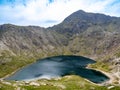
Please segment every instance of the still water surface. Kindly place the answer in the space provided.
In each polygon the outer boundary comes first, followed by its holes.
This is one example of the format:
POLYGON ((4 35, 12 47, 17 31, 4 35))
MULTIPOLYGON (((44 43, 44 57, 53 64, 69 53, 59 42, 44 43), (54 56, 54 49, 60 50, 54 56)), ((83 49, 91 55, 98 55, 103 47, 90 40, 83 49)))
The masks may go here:
POLYGON ((48 79, 53 78, 60 77, 68 75, 78 75, 91 81, 95 83, 100 83, 105 81, 109 79, 107 76, 100 72, 95 70, 89 69, 88 69, 85 67, 89 64, 95 63, 95 61, 88 58, 87 58, 80 56, 74 56, 70 55, 72 56, 60 56, 50 57, 38 60, 34 63, 30 65, 25 67, 18 71, 13 75, 9 76, 11 77, 6 78, 6 80, 25 80, 40 79, 44 79, 42 78, 48 79))

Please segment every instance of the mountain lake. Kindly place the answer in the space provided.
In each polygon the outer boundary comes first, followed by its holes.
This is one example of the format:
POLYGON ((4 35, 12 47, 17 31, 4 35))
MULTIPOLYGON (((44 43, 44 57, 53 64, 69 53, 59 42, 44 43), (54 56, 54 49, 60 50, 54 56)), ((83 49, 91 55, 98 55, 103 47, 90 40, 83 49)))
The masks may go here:
POLYGON ((68 55, 60 55, 62 56, 58 56, 50 57, 38 60, 34 63, 27 66, 17 71, 17 72, 10 76, 4 79, 7 80, 15 80, 19 81, 23 80, 23 81, 27 80, 48 79, 62 77, 68 75, 79 75, 79 76, 87 79, 95 83, 101 83, 110 79, 105 75, 102 72, 91 69, 86 68, 88 64, 92 64, 97 62, 93 60, 85 57, 80 56, 68 55))

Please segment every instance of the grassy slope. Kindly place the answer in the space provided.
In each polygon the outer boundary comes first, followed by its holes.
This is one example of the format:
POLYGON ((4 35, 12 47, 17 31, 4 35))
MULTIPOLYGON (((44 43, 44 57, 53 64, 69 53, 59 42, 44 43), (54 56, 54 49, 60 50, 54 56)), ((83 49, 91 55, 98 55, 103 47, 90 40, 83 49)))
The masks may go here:
MULTIPOLYGON (((107 87, 102 86, 98 86, 86 81, 83 79, 79 77, 73 76, 71 77, 73 78, 64 78, 60 80, 52 80, 44 82, 48 84, 46 85, 38 86, 24 85, 20 86, 20 88, 24 88, 28 90, 61 90, 61 87, 53 86, 57 84, 55 83, 58 83, 58 85, 62 85, 61 84, 66 87, 65 90, 89 90, 89 89, 93 90, 91 89, 96 90, 107 90, 107 87)), ((39 58, 42 58, 46 56, 57 55, 57 53, 53 52, 54 53, 49 53, 46 55, 43 53, 42 57, 41 55, 37 55, 33 57, 27 57, 26 59, 26 56, 7 56, 5 57, 10 59, 11 57, 11 60, 9 62, 1 64, 0 67, 0 77, 3 77, 7 75, 12 73, 14 71, 24 66, 33 62, 39 58)), ((109 65, 105 64, 107 63, 100 62, 100 60, 95 64, 89 66, 93 68, 97 69, 96 68, 101 70, 106 71, 108 72, 110 69, 109 65)), ((15 89, 17 88, 12 85, 1 84, 3 83, 1 82, 0 86, 0 90, 17 90, 15 89)), ((117 86, 112 89, 109 90, 120 90, 120 87, 117 87, 117 86), (119 88, 119 89, 116 89, 118 88, 119 88)), ((66 52, 62 54, 70 54, 70 52, 68 51, 66 52)), ((43 82, 44 81, 39 81, 39 83, 43 82)), ((1 59, 5 59, 2 57, 0 57, 1 59)), ((66 47, 65 50, 66 51, 66 47)))
MULTIPOLYGON (((4 81, 4 85, 2 81, 0 84, 0 90, 17 90, 19 88, 21 90, 108 90, 108 89, 110 86, 111 85, 105 86, 99 86, 95 84, 93 84, 78 76, 77 76, 71 75, 73 76, 68 76, 61 78, 63 79, 55 80, 43 80, 35 81, 33 82, 38 84, 38 86, 29 84, 32 82, 28 83, 22 82, 13 82, 5 83, 4 81)), ((110 89, 109 90, 119 90, 120 88, 120 87, 116 86, 110 89)))
MULTIPOLYGON (((11 56, 11 57, 8 58, 10 59, 12 59, 8 62, 5 62, 1 64, 0 65, 0 78, 1 78, 9 74, 10 74, 14 71, 15 71, 20 68, 24 66, 33 62, 34 60, 34 58, 27 58, 19 56, 15 57, 16 56, 11 56)), ((3 59, 6 59, 9 57, 5 58, 3 59)), ((1 58, 2 60, 2 57, 1 58)))
MULTIPOLYGON (((23 85, 19 85, 21 82, 8 82, 12 84, 11 85, 2 83, 6 81, 0 81, 0 90, 16 90, 16 88, 23 88, 23 90, 25 89, 26 90, 107 90, 107 88, 110 86, 99 86, 89 82, 82 78, 78 76, 76 76, 72 75, 74 76, 64 77, 62 79, 58 80, 41 80, 36 82, 40 84, 40 86, 37 86, 26 84, 22 82, 22 84, 23 85), (46 85, 41 85, 41 83, 43 83, 46 85), (15 83, 15 87, 14 85, 15 83), (16 86, 17 84, 17 87, 16 86)), ((18 56, 20 57, 11 57, 11 62, 3 64, 4 65, 0 65, 0 72, 1 70, 0 77, 1 77, 5 76, 19 68, 24 66, 33 62, 38 58, 43 58, 39 56, 40 57, 34 58, 35 57, 30 58, 26 58, 22 56, 18 56)), ((99 62, 95 63, 97 64, 91 65, 90 66, 90 67, 95 68, 97 68, 104 71, 109 71, 109 69, 108 65, 105 65, 105 63, 99 62)), ((120 87, 116 86, 113 88, 108 90, 118 90, 120 89, 120 87)))

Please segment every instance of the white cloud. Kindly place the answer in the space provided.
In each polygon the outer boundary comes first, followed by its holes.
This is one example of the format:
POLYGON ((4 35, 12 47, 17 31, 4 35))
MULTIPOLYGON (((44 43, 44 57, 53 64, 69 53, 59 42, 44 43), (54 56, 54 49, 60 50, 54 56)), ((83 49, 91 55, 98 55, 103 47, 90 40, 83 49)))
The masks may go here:
POLYGON ((44 27, 55 25, 53 24, 57 24, 64 20, 67 16, 76 11, 81 9, 86 11, 88 12, 92 12, 103 13, 116 16, 120 16, 120 11, 119 13, 120 7, 120 2, 115 3, 116 0, 53 0, 53 2, 51 3, 49 3, 49 0, 26 0, 26 4, 25 5, 18 3, 18 2, 13 5, 15 6, 7 5, 1 5, 0 8, 0 23, 11 23, 19 25, 33 25, 46 26, 44 27))

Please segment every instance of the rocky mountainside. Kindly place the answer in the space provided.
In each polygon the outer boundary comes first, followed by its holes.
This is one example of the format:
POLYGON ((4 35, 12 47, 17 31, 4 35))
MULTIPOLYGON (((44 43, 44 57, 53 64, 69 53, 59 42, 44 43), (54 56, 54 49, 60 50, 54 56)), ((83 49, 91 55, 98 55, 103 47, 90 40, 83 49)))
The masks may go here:
POLYGON ((100 60, 105 63, 106 62, 111 64, 115 64, 117 63, 115 59, 120 57, 120 18, 118 17, 113 17, 102 14, 96 13, 88 13, 81 10, 80 10, 76 12, 75 12, 69 16, 62 22, 59 24, 52 27, 47 28, 43 28, 35 26, 19 26, 8 24, 0 25, 0 63, 4 62, 3 56, 4 57, 18 56, 33 57, 37 57, 36 59, 41 57, 45 57, 55 55, 59 55, 63 54, 67 55, 71 54, 78 55, 87 56, 96 60, 100 60))
POLYGON ((60 24, 50 28, 48 29, 54 30, 59 33, 63 35, 67 38, 68 38, 68 44, 67 44, 70 49, 71 47, 71 51, 73 51, 73 53, 84 52, 86 52, 85 55, 87 54, 94 55, 102 55, 106 53, 109 53, 119 46, 120 46, 120 26, 119 28, 120 22, 120 18, 116 17, 107 16, 102 14, 94 13, 87 13, 85 12, 80 10, 72 14, 68 17, 61 23, 60 24))
POLYGON ((60 34, 59 38, 54 31, 47 30, 47 29, 35 26, 25 26, 27 27, 13 25, 9 24, 5 24, 0 26, 0 35, 1 33, 0 40, 0 52, 1 52, 0 54, 2 54, 3 51, 7 51, 14 55, 20 54, 24 52, 24 54, 27 54, 28 52, 32 52, 31 54, 35 52, 40 52, 46 50, 51 50, 53 49, 64 45, 64 40, 65 40, 60 34))

